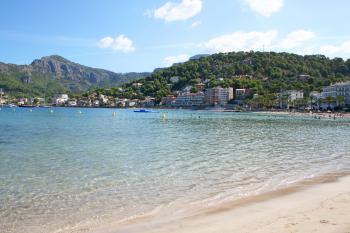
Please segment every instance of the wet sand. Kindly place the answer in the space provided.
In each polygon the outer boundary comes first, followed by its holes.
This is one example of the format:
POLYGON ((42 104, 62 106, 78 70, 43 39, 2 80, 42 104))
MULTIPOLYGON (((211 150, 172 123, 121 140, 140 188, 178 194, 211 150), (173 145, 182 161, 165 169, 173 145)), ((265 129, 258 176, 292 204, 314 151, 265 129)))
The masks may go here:
POLYGON ((224 204, 204 211, 185 218, 165 222, 161 222, 154 218, 147 218, 135 220, 121 225, 111 225, 95 231, 101 233, 171 233, 218 233, 235 232, 246 233, 250 232, 259 233, 303 232, 340 233, 350 233, 350 176, 336 178, 335 176, 301 183, 293 187, 245 199, 238 202, 224 204))

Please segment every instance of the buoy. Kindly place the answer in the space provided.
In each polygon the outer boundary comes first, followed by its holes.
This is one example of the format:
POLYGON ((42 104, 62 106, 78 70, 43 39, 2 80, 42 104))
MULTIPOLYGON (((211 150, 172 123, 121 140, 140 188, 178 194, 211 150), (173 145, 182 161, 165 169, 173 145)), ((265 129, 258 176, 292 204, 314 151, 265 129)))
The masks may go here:
POLYGON ((78 114, 82 114, 82 111, 78 111, 78 114))
POLYGON ((13 112, 17 111, 15 110, 17 109, 13 108, 13 112))
POLYGON ((166 118, 166 114, 164 112, 162 115, 162 119, 165 120, 166 118))
POLYGON ((29 112, 32 112, 32 109, 29 109, 29 112))
POLYGON ((51 109, 50 112, 51 113, 55 112, 51 109))

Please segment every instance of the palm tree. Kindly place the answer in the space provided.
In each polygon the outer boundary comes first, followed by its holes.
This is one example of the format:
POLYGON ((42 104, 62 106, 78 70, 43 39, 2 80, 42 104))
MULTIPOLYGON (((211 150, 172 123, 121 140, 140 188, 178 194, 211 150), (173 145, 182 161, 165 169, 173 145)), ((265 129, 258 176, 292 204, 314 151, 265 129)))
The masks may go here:
POLYGON ((326 108, 331 108, 331 104, 335 102, 335 98, 331 96, 327 96, 324 100, 324 102, 328 104, 328 107, 326 108))
POLYGON ((345 102, 345 97, 343 96, 337 96, 336 99, 336 105, 341 108, 344 106, 345 102))

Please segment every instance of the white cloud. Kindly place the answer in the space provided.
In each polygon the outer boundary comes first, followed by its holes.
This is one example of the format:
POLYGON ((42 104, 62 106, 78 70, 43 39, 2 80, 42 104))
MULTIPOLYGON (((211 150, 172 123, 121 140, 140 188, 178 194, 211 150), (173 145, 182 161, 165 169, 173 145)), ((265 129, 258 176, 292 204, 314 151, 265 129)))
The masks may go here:
POLYGON ((115 38, 109 37, 105 37, 100 40, 97 42, 97 46, 103 49, 110 48, 114 50, 120 51, 124 53, 129 53, 135 51, 132 40, 131 40, 124 35, 122 34, 115 38))
MULTIPOLYGON (((168 2, 153 11, 153 17, 157 19, 162 19, 168 22, 174 21, 185 20, 186 20, 193 17, 198 14, 199 14, 202 9, 202 0, 183 0, 180 2, 168 2)), ((150 14, 149 10, 147 14, 145 15, 150 15, 150 14)))
POLYGON ((283 0, 243 0, 250 8, 252 10, 265 17, 268 17, 277 12, 281 10, 283 6, 283 0))
POLYGON ((350 41, 347 41, 337 46, 335 45, 324 45, 319 48, 319 52, 322 54, 330 55, 341 54, 350 54, 350 41))
POLYGON ((350 41, 346 41, 348 42, 343 43, 341 47, 342 52, 346 53, 350 53, 350 41))
POLYGON ((315 33, 311 31, 305 30, 298 30, 288 34, 278 45, 279 48, 286 49, 292 49, 298 47, 304 43, 311 40, 315 38, 315 33))
MULTIPOLYGON (((305 30, 299 30, 291 32, 285 36, 279 36, 277 30, 269 30, 267 31, 237 32, 216 37, 206 42, 199 44, 199 47, 203 48, 211 52, 221 52, 242 51, 259 50, 261 51, 264 47, 266 50, 285 51, 292 50, 301 53, 306 51, 311 51, 310 42, 312 42, 316 37, 314 32, 305 30)), ((350 51, 350 42, 348 45, 350 51)))
POLYGON ((325 46, 321 46, 319 49, 319 52, 322 54, 333 54, 339 52, 339 48, 333 45, 323 45, 325 46))
POLYGON ((241 51, 258 50, 263 48, 263 46, 267 46, 267 47, 271 46, 273 42, 277 39, 278 32, 275 30, 271 30, 264 32, 236 32, 229 34, 223 35, 212 39, 200 45, 200 46, 213 52, 220 52, 241 51))
POLYGON ((191 28, 194 28, 200 25, 201 23, 201 21, 196 21, 191 24, 191 28))
POLYGON ((113 38, 109 37, 105 37, 103 38, 99 41, 97 42, 97 46, 101 48, 107 48, 111 46, 114 40, 113 38))
POLYGON ((189 55, 185 54, 181 54, 176 56, 171 56, 164 58, 164 63, 167 65, 165 66, 170 66, 174 64, 175 63, 184 62, 189 60, 189 55))

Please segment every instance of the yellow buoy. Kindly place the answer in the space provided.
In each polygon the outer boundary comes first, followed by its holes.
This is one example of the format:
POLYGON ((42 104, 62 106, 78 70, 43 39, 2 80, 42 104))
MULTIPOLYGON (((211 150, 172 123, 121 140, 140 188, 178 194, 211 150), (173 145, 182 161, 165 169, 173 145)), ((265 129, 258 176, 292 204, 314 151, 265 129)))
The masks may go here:
POLYGON ((162 119, 165 120, 166 118, 166 114, 164 112, 162 115, 162 119))

